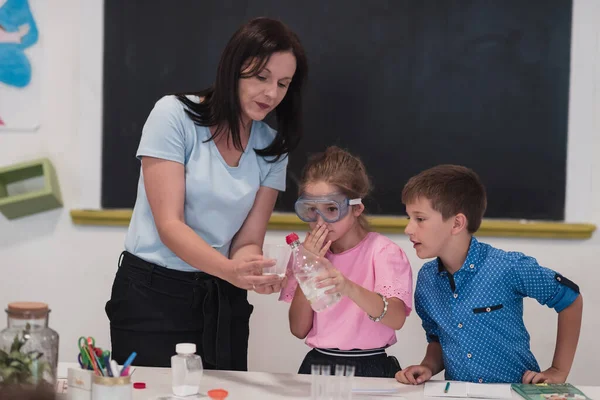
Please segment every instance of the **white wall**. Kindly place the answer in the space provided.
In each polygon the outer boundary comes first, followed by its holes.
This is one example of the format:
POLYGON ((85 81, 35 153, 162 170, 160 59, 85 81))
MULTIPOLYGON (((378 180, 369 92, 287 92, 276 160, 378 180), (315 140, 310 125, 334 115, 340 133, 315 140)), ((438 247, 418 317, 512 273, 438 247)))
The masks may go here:
MULTIPOLYGON (((65 204, 65 208, 8 222, 0 214, 0 306, 14 300, 39 300, 48 302, 52 307, 51 326, 61 334, 60 359, 74 361, 77 352, 76 341, 80 335, 94 335, 101 346, 109 346, 108 323, 104 311, 125 233, 125 228, 73 226, 68 211, 73 208, 98 208, 100 200, 102 5, 100 1, 53 0, 53 6, 35 10, 44 46, 41 129, 35 133, 5 132, 0 135, 0 166, 48 155, 57 169, 65 204)), ((600 160, 595 156, 600 146, 600 66, 600 42, 596 25, 600 18, 600 7, 596 0, 575 0, 573 43, 567 198, 567 220, 600 224, 600 160)), ((600 355, 597 344, 597 333, 600 329, 600 294, 592 282, 600 277, 597 266, 600 255, 600 235, 596 234, 592 239, 583 241, 517 239, 488 239, 491 244, 502 248, 521 251, 536 256, 541 263, 560 271, 580 285, 585 299, 584 322, 579 346, 570 379, 577 384, 598 384, 597 365, 600 355)), ((277 302, 276 297, 251 294, 251 301, 256 307, 251 321, 250 368, 254 370, 295 372, 307 348, 302 342, 292 337, 287 328, 287 306, 277 302)), ((531 301, 527 301, 525 319, 532 337, 532 347, 543 368, 549 367, 553 353, 556 328, 556 313, 531 301)), ((399 343, 390 350, 405 366, 420 361, 425 347, 424 336, 417 316, 413 314, 398 335, 399 343)), ((403 235, 393 235, 392 239, 408 251, 415 275, 421 265, 403 235)), ((282 241, 286 232, 268 232, 267 241, 282 241)))

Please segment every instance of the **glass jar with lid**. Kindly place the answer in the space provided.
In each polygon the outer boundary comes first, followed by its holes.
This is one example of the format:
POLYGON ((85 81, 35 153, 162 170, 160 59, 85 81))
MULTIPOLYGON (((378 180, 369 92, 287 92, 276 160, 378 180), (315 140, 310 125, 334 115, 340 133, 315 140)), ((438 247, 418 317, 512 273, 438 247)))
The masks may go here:
POLYGON ((48 326, 50 309, 47 304, 36 302, 16 302, 8 304, 6 311, 7 315, 7 327, 0 332, 0 386, 20 385, 33 386, 50 385, 54 387, 56 380, 56 373, 58 358, 59 335, 48 326))

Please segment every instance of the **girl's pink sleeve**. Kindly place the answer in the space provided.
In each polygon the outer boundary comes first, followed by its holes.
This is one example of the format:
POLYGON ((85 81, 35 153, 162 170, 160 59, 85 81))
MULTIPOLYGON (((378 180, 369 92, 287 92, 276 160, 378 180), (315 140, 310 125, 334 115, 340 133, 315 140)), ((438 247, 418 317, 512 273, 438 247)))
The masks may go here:
POLYGON ((281 289, 279 299, 280 301, 284 301, 289 303, 293 300, 296 289, 297 289, 298 283, 294 276, 292 272, 291 263, 292 261, 291 258, 286 271, 287 282, 285 286, 281 289))
POLYGON ((395 297, 403 301, 406 309, 406 316, 408 316, 412 310, 413 306, 413 288, 412 269, 404 251, 394 243, 390 243, 385 246, 376 254, 374 259, 375 279, 375 291, 389 298, 395 297))

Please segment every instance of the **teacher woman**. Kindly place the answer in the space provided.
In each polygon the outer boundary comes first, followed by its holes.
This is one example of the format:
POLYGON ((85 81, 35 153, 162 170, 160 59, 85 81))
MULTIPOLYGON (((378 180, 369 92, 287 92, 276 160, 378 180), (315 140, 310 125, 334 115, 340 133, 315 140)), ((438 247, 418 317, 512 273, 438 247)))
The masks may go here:
POLYGON ((105 308, 110 324, 113 358, 122 364, 134 350, 138 354, 133 365, 168 367, 177 342, 195 343, 206 369, 246 370, 250 316, 254 307, 247 302, 247 290, 268 294, 279 291, 283 282, 276 276, 261 276, 262 268, 273 264, 262 257, 262 244, 278 193, 285 190, 287 154, 296 147, 302 134, 302 89, 308 70, 305 53, 297 36, 280 21, 259 17, 242 26, 232 37, 223 51, 213 86, 197 93, 162 97, 155 105, 145 123, 136 156, 142 161, 135 206, 112 288, 111 297, 105 308), (262 121, 272 111, 276 117, 278 130, 274 131, 262 121))

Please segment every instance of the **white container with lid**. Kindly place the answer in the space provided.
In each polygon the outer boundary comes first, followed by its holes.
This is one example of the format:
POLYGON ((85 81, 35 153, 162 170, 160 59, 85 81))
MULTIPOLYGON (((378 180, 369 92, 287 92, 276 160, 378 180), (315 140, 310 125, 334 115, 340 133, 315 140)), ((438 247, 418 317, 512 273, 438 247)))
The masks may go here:
POLYGON ((200 356, 196 354, 196 345, 193 343, 180 343, 176 345, 176 354, 171 358, 172 380, 172 390, 174 395, 183 397, 195 395, 199 393, 200 382, 203 374, 203 364, 200 356))

